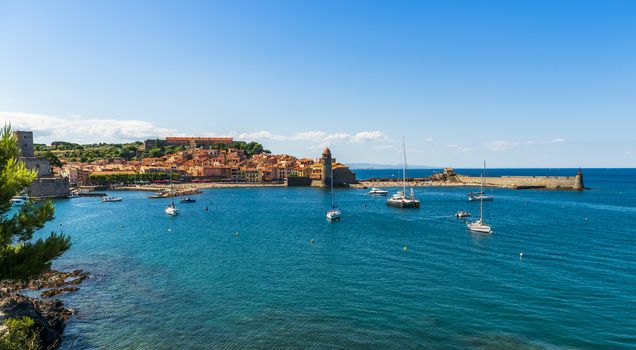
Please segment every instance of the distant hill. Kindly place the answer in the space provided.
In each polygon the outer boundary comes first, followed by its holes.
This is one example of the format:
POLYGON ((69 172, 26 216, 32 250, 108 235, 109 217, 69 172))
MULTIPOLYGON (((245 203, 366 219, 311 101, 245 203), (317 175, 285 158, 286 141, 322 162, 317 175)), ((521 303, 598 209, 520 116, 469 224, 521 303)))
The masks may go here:
MULTIPOLYGON (((350 163, 346 164, 352 169, 402 169, 402 164, 392 165, 386 164, 364 163, 350 163)), ((408 165, 408 169, 441 169, 441 167, 430 166, 424 165, 408 165)))

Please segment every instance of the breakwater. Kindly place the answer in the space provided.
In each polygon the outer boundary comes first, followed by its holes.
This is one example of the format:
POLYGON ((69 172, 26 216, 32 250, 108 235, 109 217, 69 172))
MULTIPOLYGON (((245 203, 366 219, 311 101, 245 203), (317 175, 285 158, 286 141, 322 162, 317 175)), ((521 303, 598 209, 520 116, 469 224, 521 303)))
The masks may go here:
MULTIPOLYGON (((508 176, 484 177, 483 182, 485 187, 494 187, 516 189, 530 189, 571 190, 584 190, 583 174, 580 170, 575 176, 508 176)), ((412 187, 426 187, 430 186, 441 187, 472 186, 480 186, 482 179, 481 177, 455 174, 452 170, 442 173, 438 173, 426 178, 415 178, 407 179, 407 186, 412 187)), ((359 183, 351 186, 354 188, 381 187, 392 187, 401 186, 402 180, 398 178, 371 178, 371 179, 357 182, 359 183)))

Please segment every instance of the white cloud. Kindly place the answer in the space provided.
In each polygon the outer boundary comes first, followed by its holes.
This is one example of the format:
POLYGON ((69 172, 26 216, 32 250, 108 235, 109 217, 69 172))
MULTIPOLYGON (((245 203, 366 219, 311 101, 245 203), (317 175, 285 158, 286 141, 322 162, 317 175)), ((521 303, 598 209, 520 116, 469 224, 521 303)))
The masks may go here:
POLYGON ((66 117, 14 112, 0 112, 0 124, 10 123, 14 130, 28 130, 34 132, 36 140, 46 139, 50 141, 69 141, 86 143, 130 141, 174 135, 178 135, 176 130, 159 127, 150 122, 131 119, 127 120, 85 118, 76 116, 66 117))
POLYGON ((364 131, 356 134, 352 137, 351 138, 351 142, 361 142, 367 140, 375 140, 388 139, 388 138, 383 132, 379 131, 364 131))
POLYGON ((301 132, 294 135, 289 138, 289 139, 294 140, 304 140, 313 141, 320 140, 326 137, 326 133, 321 131, 308 131, 304 132, 301 132))
MULTIPOLYGON (((274 134, 268 131, 257 131, 259 132, 245 133, 241 133, 237 135, 233 135, 236 133, 230 133, 230 136, 236 137, 242 140, 271 140, 282 141, 286 140, 286 136, 278 135, 274 134)), ((218 134, 214 136, 219 136, 218 134)))
POLYGON ((485 146, 485 147, 493 151, 501 151, 509 149, 514 147, 518 145, 519 143, 517 142, 505 140, 498 140, 496 141, 489 142, 483 145, 485 146))
MULTIPOLYGON (((0 124, 10 123, 14 130, 29 130, 35 133, 36 142, 68 141, 83 143, 132 141, 171 136, 185 136, 185 134, 174 129, 158 127, 155 123, 131 119, 125 120, 90 118, 75 116, 66 117, 16 112, 0 112, 0 124)), ((339 132, 329 134, 322 131, 306 131, 288 135, 276 134, 265 130, 253 132, 236 132, 222 133, 212 132, 202 133, 192 136, 206 136, 210 137, 229 136, 239 140, 252 141, 302 141, 310 143, 312 147, 322 147, 338 142, 358 143, 371 141, 386 140, 390 139, 382 131, 361 131, 354 134, 339 132)))
POLYGON ((556 138, 554 139, 542 142, 544 144, 561 143, 568 141, 562 138, 556 138))
POLYGON ((352 135, 353 134, 339 132, 329 134, 322 131, 306 131, 297 133, 290 135, 277 135, 267 131, 257 131, 259 132, 243 133, 236 135, 237 138, 248 141, 260 141, 264 140, 285 141, 304 141, 313 143, 312 147, 323 147, 338 142, 360 143, 368 141, 387 140, 389 139, 382 131, 362 131, 352 135))
POLYGON ((430 142, 431 142, 435 139, 428 137, 430 138, 426 138, 425 141, 430 142))
POLYGON ((474 148, 467 147, 461 146, 457 144, 450 144, 446 146, 456 153, 463 153, 470 152, 474 151, 474 148))

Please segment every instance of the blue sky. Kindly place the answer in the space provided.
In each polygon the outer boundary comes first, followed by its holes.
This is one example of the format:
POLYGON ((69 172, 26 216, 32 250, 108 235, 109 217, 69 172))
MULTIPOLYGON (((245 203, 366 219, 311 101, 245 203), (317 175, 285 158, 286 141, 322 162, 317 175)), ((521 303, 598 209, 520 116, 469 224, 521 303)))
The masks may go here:
POLYGON ((120 141, 170 135, 226 135, 263 142, 273 152, 315 157, 323 145, 329 145, 340 161, 353 162, 398 163, 401 138, 405 137, 411 164, 465 167, 479 167, 484 158, 493 167, 636 167, 636 1, 172 1, 0 1, 0 122, 10 122, 17 128, 35 130, 36 141, 47 142, 61 139, 81 142, 120 141))

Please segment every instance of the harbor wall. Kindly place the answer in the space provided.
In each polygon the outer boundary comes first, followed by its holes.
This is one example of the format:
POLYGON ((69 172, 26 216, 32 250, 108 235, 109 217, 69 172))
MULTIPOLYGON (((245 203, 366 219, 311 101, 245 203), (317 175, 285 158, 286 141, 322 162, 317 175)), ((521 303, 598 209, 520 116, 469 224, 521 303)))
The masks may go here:
POLYGON ((309 186, 313 183, 310 177, 298 176, 291 176, 287 178, 286 183, 287 186, 309 186))
MULTIPOLYGON (((575 176, 502 176, 500 177, 484 177, 484 185, 488 186, 516 188, 530 187, 552 189, 582 189, 577 187, 577 181, 575 176)), ((467 185, 472 185, 479 186, 482 178, 462 175, 456 175, 456 178, 461 182, 467 185)))

